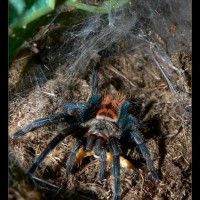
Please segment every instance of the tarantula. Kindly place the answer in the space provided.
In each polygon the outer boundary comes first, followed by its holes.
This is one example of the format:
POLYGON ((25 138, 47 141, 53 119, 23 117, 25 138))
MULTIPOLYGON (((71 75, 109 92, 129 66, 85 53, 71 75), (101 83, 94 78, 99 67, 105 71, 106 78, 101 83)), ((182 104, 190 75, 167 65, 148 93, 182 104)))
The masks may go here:
POLYGON ((70 173, 75 165, 82 159, 87 156, 91 156, 92 155, 100 160, 99 173, 99 178, 104 178, 106 169, 107 161, 112 161, 113 168, 112 173, 114 178, 113 197, 114 200, 119 200, 121 196, 120 185, 120 167, 133 168, 133 164, 129 161, 121 156, 120 148, 119 146, 121 139, 125 137, 131 141, 132 143, 137 145, 145 160, 148 168, 151 173, 154 180, 159 180, 159 177, 154 167, 150 157, 150 154, 144 142, 142 134, 139 129, 139 123, 136 117, 128 113, 128 109, 131 104, 129 101, 125 100, 125 96, 119 94, 111 95, 100 95, 98 84, 98 78, 96 70, 93 70, 91 82, 92 91, 91 92, 91 96, 88 102, 75 102, 65 103, 63 107, 64 112, 56 114, 43 118, 38 119, 28 124, 28 125, 14 133, 13 138, 15 139, 37 128, 61 121, 61 119, 68 123, 69 127, 63 130, 49 142, 47 146, 40 155, 36 157, 28 171, 28 174, 33 177, 33 174, 38 166, 46 156, 58 143, 71 134, 76 138, 76 142, 72 148, 67 160, 66 165, 67 173, 70 173), (78 117, 69 114, 67 110, 76 109, 80 111, 78 117))

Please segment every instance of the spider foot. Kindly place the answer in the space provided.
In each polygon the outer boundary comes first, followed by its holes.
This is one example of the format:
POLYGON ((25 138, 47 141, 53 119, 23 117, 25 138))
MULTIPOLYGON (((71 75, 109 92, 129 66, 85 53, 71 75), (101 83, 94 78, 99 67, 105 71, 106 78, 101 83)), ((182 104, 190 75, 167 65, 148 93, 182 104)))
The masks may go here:
POLYGON ((116 177, 115 175, 114 180, 114 193, 113 200, 120 200, 121 198, 120 182, 120 176, 118 176, 116 177))
POLYGON ((21 136, 25 134, 25 131, 24 133, 22 129, 21 129, 17 131, 12 135, 12 139, 16 140, 17 139, 21 136))
POLYGON ((121 199, 120 196, 116 195, 114 195, 113 200, 120 200, 121 199))
POLYGON ((62 188, 56 185, 44 180, 39 178, 35 176, 30 173, 27 173, 27 174, 32 180, 42 183, 46 185, 52 189, 61 190, 62 188))

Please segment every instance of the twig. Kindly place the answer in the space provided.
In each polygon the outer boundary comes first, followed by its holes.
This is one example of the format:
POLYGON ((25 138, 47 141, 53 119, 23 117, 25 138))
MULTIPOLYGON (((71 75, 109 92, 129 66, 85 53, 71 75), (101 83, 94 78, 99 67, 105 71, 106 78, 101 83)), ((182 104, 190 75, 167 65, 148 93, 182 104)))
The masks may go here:
POLYGON ((107 68, 108 69, 113 72, 125 79, 129 84, 136 88, 136 85, 131 81, 121 72, 120 72, 110 64, 106 64, 108 65, 107 68))

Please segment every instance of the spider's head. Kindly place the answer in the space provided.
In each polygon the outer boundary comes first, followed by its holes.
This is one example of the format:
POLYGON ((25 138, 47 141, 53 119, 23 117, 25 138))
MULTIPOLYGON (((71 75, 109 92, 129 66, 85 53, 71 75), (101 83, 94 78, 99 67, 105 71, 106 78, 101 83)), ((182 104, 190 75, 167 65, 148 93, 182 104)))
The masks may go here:
POLYGON ((119 93, 116 93, 116 92, 112 94, 104 94, 102 100, 100 107, 96 115, 96 119, 101 119, 113 122, 116 122, 118 118, 118 112, 122 103, 125 99, 125 96, 119 93))

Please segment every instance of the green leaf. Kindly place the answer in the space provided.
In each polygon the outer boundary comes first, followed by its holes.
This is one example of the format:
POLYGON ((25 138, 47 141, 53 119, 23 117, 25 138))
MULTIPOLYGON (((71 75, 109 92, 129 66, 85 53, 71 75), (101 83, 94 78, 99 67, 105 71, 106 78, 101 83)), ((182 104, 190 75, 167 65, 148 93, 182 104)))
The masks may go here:
POLYGON ((11 32, 9 33, 12 33, 12 29, 17 27, 21 27, 25 26, 36 19, 54 10, 55 4, 55 0, 37 0, 33 1, 29 0, 9 0, 9 25, 11 32))
POLYGON ((85 10, 93 13, 106 14, 112 12, 110 11, 115 11, 117 10, 129 2, 131 0, 108 0, 103 2, 101 6, 93 6, 78 2, 77 0, 67 0, 65 3, 66 5, 75 7, 79 9, 85 10))

